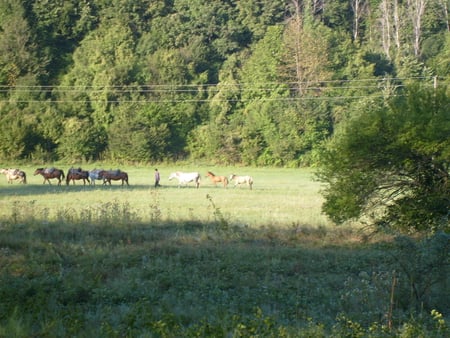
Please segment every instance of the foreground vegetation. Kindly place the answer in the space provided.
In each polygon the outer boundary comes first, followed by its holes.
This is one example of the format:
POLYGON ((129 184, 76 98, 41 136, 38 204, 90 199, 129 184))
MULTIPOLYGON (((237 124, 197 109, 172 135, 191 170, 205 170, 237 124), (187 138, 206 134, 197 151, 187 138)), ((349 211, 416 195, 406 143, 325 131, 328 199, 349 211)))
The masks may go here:
MULTIPOLYGON (((233 337, 252 336, 273 337, 330 336, 415 337, 420 336, 443 337, 449 334, 446 318, 449 314, 448 268, 449 236, 441 233, 419 241, 406 237, 390 237, 374 234, 352 225, 335 228, 320 219, 321 198, 317 198, 318 184, 312 181, 309 172, 274 169, 244 169, 257 177, 254 191, 216 188, 206 182, 198 189, 180 188, 163 181, 163 189, 152 189, 151 169, 133 168, 134 185, 126 187, 43 186, 37 177, 31 177, 28 186, 9 185, 1 181, 0 257, 0 336, 166 337, 195 336, 233 337), (310 202, 308 208, 290 206, 278 214, 289 212, 281 222, 266 218, 271 207, 274 211, 290 199, 298 202, 301 194, 310 202), (259 215, 247 216, 245 210, 259 209, 259 215), (225 207, 233 201, 234 213, 225 207)), ((173 168, 160 168, 163 173, 173 168)))

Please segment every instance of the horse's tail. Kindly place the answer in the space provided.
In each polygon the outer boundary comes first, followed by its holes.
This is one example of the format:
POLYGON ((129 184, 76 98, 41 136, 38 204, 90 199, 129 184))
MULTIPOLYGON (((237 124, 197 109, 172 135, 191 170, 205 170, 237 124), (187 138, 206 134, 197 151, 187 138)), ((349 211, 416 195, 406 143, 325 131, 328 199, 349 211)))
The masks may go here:
MULTIPOLYGON (((65 176, 65 175, 63 170, 61 170, 61 175, 64 180, 65 176)), ((69 176, 68 174, 67 176, 69 176)))
MULTIPOLYGON (((70 172, 71 171, 69 171, 66 177, 66 185, 69 185, 70 181, 70 175, 71 177, 70 172)), ((64 178, 64 174, 63 171, 61 171, 62 175, 63 179, 64 178)))
POLYGON ((23 173, 23 183, 26 184, 27 184, 26 172, 25 174, 25 172, 21 172, 23 173))
POLYGON ((253 180, 253 179, 250 175, 248 181, 248 182, 250 189, 251 190, 252 190, 253 180))

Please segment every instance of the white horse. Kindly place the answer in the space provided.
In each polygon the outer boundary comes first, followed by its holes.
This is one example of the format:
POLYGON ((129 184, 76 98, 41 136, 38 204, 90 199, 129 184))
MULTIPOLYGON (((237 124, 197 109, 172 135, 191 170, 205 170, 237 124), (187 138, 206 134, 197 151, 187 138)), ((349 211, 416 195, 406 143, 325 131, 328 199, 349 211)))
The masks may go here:
POLYGON ((99 174, 104 170, 102 169, 92 169, 94 170, 90 170, 89 173, 90 184, 95 186, 95 180, 103 180, 103 176, 102 178, 99 174))
POLYGON ((235 187, 242 184, 247 184, 249 187, 252 191, 253 179, 251 176, 238 176, 234 174, 231 174, 229 178, 230 183, 232 181, 234 181, 235 182, 234 187, 235 187))
POLYGON ((6 175, 6 177, 8 184, 12 184, 14 180, 18 180, 20 184, 21 183, 26 184, 27 182, 26 177, 26 173, 23 171, 19 169, 0 169, 0 173, 6 175))
POLYGON ((186 185, 191 182, 195 182, 197 188, 199 188, 200 180, 200 174, 197 172, 186 173, 182 172, 175 172, 170 174, 169 179, 170 180, 174 179, 174 178, 178 179, 179 183, 178 188, 182 185, 186 185))

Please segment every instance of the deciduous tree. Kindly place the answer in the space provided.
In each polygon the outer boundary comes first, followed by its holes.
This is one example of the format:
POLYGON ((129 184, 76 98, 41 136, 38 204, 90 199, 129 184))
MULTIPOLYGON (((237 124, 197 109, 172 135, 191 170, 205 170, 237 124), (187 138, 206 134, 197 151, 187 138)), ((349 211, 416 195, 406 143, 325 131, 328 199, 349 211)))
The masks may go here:
POLYGON ((439 229, 450 230, 449 218, 450 202, 450 114, 450 101, 448 93, 445 88, 432 89, 422 88, 414 88, 386 101, 373 100, 362 110, 341 127, 323 153, 318 178, 328 185, 324 191, 325 202, 322 209, 337 223, 366 216, 378 226, 403 231, 435 231, 439 229))

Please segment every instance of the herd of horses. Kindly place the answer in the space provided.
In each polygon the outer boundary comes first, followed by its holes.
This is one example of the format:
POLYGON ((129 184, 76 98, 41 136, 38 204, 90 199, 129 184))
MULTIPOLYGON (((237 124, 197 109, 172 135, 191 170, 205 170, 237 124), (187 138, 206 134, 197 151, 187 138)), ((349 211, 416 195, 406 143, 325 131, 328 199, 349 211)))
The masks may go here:
MULTIPOLYGON (((102 180, 104 185, 108 184, 111 185, 111 181, 115 181, 122 180, 122 185, 126 184, 129 185, 127 173, 119 169, 115 170, 94 169, 89 171, 83 170, 80 168, 70 168, 65 175, 64 170, 53 167, 48 168, 39 168, 35 170, 34 175, 40 175, 44 178, 43 185, 47 182, 51 186, 51 180, 55 178, 60 186, 65 178, 68 186, 72 180, 73 185, 78 180, 82 180, 84 185, 88 184, 95 185, 95 180, 102 180)), ((13 183, 16 179, 20 183, 26 184, 27 182, 26 173, 22 170, 16 168, 12 169, 0 169, 0 174, 5 174, 8 184, 13 183)))
MULTIPOLYGON (((242 185, 247 185, 251 191, 252 190, 253 182, 253 178, 250 176, 240 176, 233 174, 231 174, 228 179, 226 176, 217 176, 209 170, 206 174, 210 179, 215 186, 219 183, 221 183, 225 189, 230 181, 234 181, 234 187, 242 185)), ((177 178, 179 182, 178 187, 184 186, 193 181, 195 185, 198 188, 200 184, 200 174, 197 172, 191 172, 187 173, 181 172, 175 172, 170 174, 169 179, 170 180, 177 178)))
MULTIPOLYGON (((128 176, 126 172, 119 169, 113 170, 94 169, 88 171, 81 168, 70 168, 65 175, 63 170, 53 167, 48 168, 39 168, 35 170, 34 175, 40 175, 44 178, 43 185, 47 182, 51 185, 51 180, 55 178, 60 186, 65 178, 67 186, 72 180, 72 184, 75 184, 75 181, 83 181, 83 184, 95 185, 96 180, 102 181, 103 185, 107 184, 111 185, 111 181, 121 181, 122 185, 129 185, 128 176)), ((230 181, 234 183, 234 188, 245 184, 252 191, 253 179, 251 176, 239 176, 232 173, 229 177, 223 176, 217 176, 209 170, 206 174, 214 185, 221 184, 226 189, 230 181)), ((169 180, 178 179, 178 187, 186 186, 192 182, 198 189, 200 184, 201 176, 199 172, 184 172, 179 171, 170 173, 169 180)), ((15 181, 25 184, 27 183, 27 177, 25 171, 15 168, 9 169, 0 169, 0 173, 5 175, 9 185, 15 181)))

